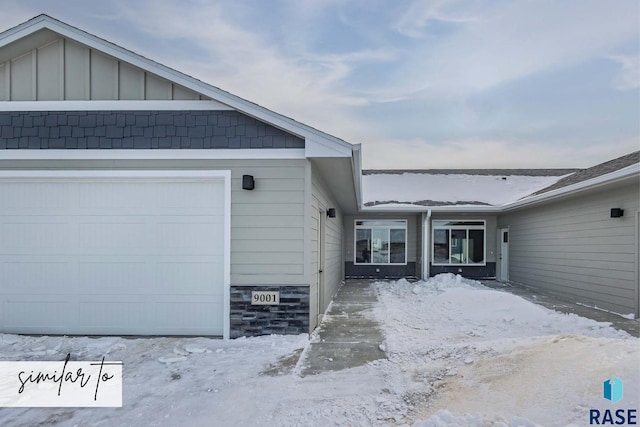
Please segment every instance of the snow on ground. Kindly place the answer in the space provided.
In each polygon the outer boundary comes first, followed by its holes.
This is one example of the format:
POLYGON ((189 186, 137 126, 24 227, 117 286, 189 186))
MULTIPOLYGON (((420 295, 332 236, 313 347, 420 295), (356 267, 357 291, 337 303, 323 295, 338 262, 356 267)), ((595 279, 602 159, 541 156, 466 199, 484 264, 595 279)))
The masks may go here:
POLYGON ((421 201, 446 202, 462 204, 468 204, 472 202, 498 206, 516 201, 557 182, 563 176, 525 176, 511 175, 507 176, 481 175, 447 174, 403 173, 401 174, 371 174, 363 175, 362 180, 363 199, 365 203, 395 201, 399 204, 415 203, 421 201))
POLYGON ((573 315, 560 314, 538 306, 517 297, 453 275, 441 275, 424 282, 378 282, 379 302, 368 315, 382 324, 388 359, 377 360, 365 366, 300 378, 298 355, 309 353, 308 336, 271 336, 227 341, 202 338, 82 338, 0 335, 0 360, 62 360, 69 351, 75 360, 124 360, 124 408, 0 408, 0 426, 150 425, 157 426, 191 425, 278 426, 384 425, 447 426, 556 426, 588 424, 589 408, 637 408, 639 393, 639 340, 604 324, 573 315), (624 400, 614 405, 602 398, 602 382, 613 374, 625 381, 624 400))
POLYGON ((602 398, 602 382, 614 374, 625 382, 624 401, 614 407, 638 407, 640 377, 640 349, 639 340, 601 323, 571 314, 561 314, 533 304, 512 294, 487 288, 476 282, 451 275, 440 275, 425 282, 411 284, 403 280, 379 285, 382 303, 376 311, 376 318, 383 319, 389 359, 405 369, 404 374, 395 378, 397 390, 421 392, 425 405, 417 409, 418 426, 481 425, 503 422, 507 425, 588 425, 589 408, 611 409, 610 403, 602 398))

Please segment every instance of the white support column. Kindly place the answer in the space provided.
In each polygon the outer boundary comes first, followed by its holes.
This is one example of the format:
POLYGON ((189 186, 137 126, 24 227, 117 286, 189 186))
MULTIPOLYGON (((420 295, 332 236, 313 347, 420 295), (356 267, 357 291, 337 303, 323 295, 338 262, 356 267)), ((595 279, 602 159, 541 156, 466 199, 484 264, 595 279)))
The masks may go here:
POLYGON ((427 280, 429 277, 429 271, 430 249, 430 225, 432 212, 430 208, 425 214, 423 211, 422 218, 423 224, 422 231, 423 235, 422 236, 423 248, 422 255, 423 253, 422 268, 422 280, 427 280))

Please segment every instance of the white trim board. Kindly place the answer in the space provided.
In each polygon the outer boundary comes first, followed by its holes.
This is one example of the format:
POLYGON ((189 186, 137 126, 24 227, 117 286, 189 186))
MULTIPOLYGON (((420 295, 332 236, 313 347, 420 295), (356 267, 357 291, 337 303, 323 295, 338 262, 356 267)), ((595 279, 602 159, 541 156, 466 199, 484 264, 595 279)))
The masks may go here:
POLYGON ((199 101, 183 100, 93 100, 89 101, 86 100, 82 101, 0 101, 0 111, 5 112, 44 111, 195 111, 234 111, 234 109, 226 105, 216 101, 206 100, 199 101))
POLYGON ((0 151, 0 160, 137 160, 211 160, 220 159, 224 160, 241 159, 306 159, 305 149, 35 149, 31 150, 25 149, 9 149, 0 151))

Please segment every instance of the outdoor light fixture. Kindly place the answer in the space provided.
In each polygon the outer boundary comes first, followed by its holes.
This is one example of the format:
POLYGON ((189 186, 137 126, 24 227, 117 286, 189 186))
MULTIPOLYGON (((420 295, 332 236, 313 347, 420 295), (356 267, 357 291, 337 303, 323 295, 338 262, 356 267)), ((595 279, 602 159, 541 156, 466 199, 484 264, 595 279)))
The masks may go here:
POLYGON ((618 218, 623 217, 624 213, 624 210, 620 208, 612 208, 610 212, 610 217, 613 218, 618 218))
POLYGON ((326 210, 327 216, 327 217, 331 218, 335 218, 336 216, 336 209, 334 208, 330 208, 326 210))
POLYGON ((243 175, 242 180, 242 189, 245 190, 252 190, 255 188, 255 184, 254 177, 251 175, 243 175))

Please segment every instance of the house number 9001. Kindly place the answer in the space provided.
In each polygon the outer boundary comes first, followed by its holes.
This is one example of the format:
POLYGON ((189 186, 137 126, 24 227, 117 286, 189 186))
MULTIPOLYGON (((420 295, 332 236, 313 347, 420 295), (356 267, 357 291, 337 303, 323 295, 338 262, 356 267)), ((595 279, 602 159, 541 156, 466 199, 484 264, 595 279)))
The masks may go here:
POLYGON ((252 291, 252 300, 251 305, 275 305, 279 304, 279 291, 252 291))

